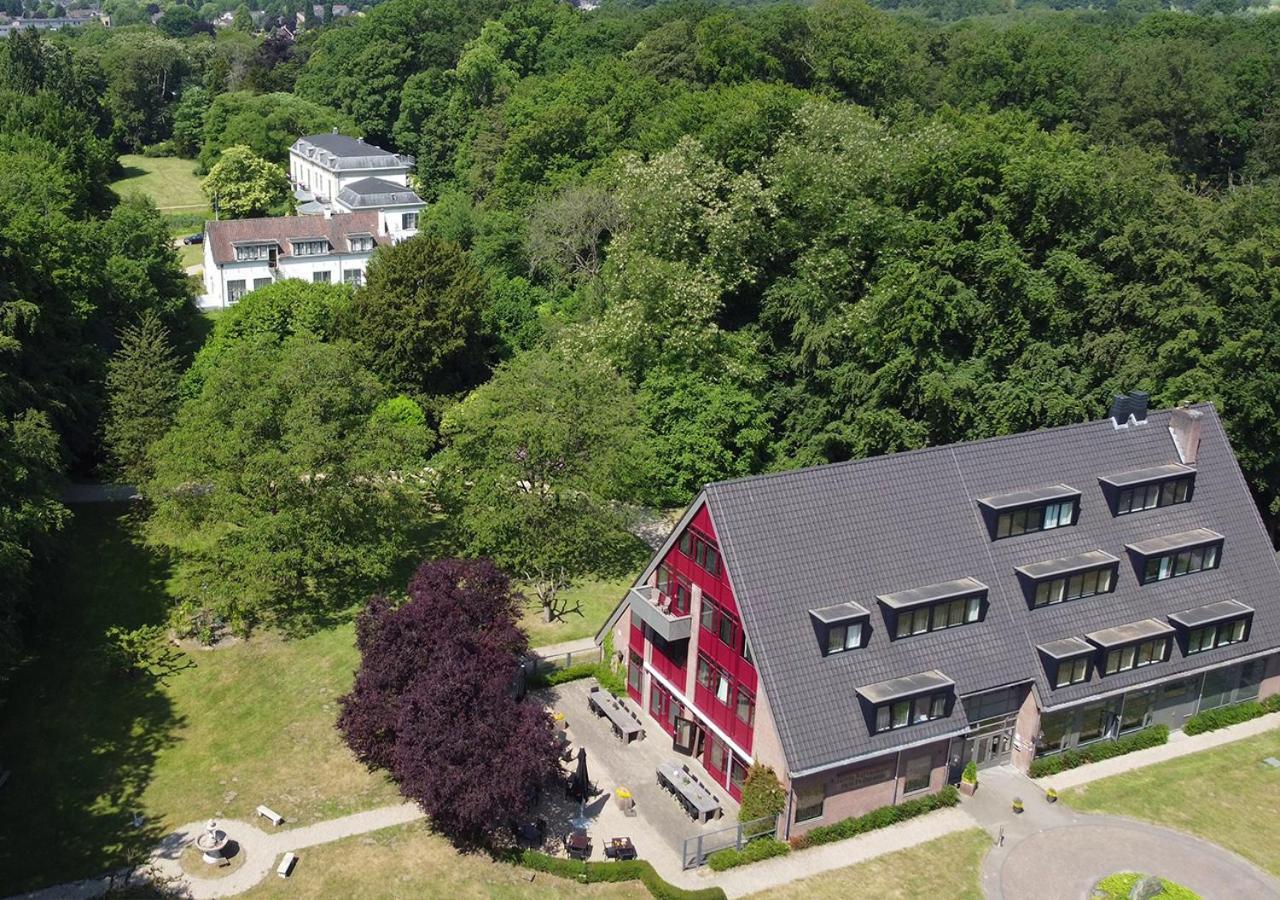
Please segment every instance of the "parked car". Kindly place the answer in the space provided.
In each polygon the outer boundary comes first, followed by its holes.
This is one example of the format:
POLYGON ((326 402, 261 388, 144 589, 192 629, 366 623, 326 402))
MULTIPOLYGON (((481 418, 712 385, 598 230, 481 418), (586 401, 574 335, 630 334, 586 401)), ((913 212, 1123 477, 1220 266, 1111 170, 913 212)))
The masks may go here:
POLYGON ((196 233, 183 238, 182 242, 186 245, 198 245, 203 244, 204 236, 203 232, 196 233))

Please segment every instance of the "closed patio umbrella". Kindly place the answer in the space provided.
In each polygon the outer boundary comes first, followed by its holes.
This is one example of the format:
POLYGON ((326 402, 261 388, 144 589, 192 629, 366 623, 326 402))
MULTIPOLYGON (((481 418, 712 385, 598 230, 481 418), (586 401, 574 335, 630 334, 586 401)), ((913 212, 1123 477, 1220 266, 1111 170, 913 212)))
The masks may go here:
POLYGON ((577 760, 577 767, 574 779, 574 786, 578 799, 584 802, 589 796, 590 787, 585 748, 580 747, 577 760))

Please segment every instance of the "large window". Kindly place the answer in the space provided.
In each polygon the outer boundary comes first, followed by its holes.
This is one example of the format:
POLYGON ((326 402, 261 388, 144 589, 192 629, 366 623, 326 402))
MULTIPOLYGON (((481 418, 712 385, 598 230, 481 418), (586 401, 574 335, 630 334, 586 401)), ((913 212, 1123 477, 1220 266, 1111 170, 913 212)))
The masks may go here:
POLYGON ((363 272, 359 269, 343 269, 343 282, 349 284, 356 286, 360 286, 363 282, 363 272))
POLYGON ((1121 489, 1117 498, 1117 516, 1145 510, 1187 502, 1190 497, 1192 479, 1189 475, 1179 478, 1121 489))
POLYGON ((1125 732, 1144 727, 1150 723, 1151 715, 1154 705, 1154 690, 1147 690, 1124 695, 1120 726, 1120 731, 1125 732))
POLYGON ((700 619, 702 627, 714 634, 727 646, 735 651, 739 650, 738 640, 740 636, 740 629, 736 618, 710 600, 704 594, 702 600, 700 619))
POLYGON ((633 689, 639 693, 642 689, 643 666, 641 656, 633 650, 629 653, 628 672, 628 685, 633 689))
POLYGON ((330 246, 328 240, 308 240, 304 241, 292 241, 293 253, 296 256, 308 256, 323 255, 329 252, 330 246))
POLYGON ((861 646, 863 629, 863 623, 859 621, 851 621, 829 625, 827 632, 827 655, 855 649, 861 646))
POLYGON ((931 631, 936 631, 980 621, 982 598, 978 596, 971 596, 913 609, 905 609, 897 612, 895 637, 902 638, 931 631))
POLYGON ((331 283, 331 272, 327 270, 313 272, 313 283, 331 283))
POLYGON ((267 260, 269 258, 272 245, 268 244, 253 244, 251 245, 235 246, 236 261, 242 261, 267 260))
POLYGON ((1220 555, 1220 544, 1216 543, 1205 546, 1186 549, 1161 555, 1148 557, 1145 561, 1142 580, 1144 584, 1155 582, 1192 573, 1214 569, 1218 566, 1220 555))
POLYGON ((227 294, 228 301, 233 302, 239 300, 246 292, 246 281, 242 279, 236 280, 228 280, 226 284, 227 294))
POLYGON ((253 279, 253 289, 257 290, 272 283, 272 279, 269 277, 264 278, 257 278, 253 279))
POLYGON ((925 752, 907 760, 904 770, 904 780, 903 793, 907 794, 928 789, 930 785, 932 770, 932 752, 925 752))
POLYGON ((350 248, 352 252, 363 252, 372 251, 374 247, 374 237, 367 235, 354 235, 349 237, 350 248))
POLYGON ((1214 624, 1191 630, 1188 635, 1188 643, 1186 652, 1188 655, 1240 642, 1244 639, 1247 623, 1246 617, 1214 624))
POLYGON ((876 732, 885 732, 936 719, 946 717, 948 694, 944 691, 901 700, 879 706, 876 710, 876 732))
POLYGON ((742 723, 749 726, 753 725, 754 717, 754 696, 739 685, 736 694, 737 699, 736 706, 736 716, 742 723))
POLYGON ((1162 637, 1137 644, 1121 647, 1108 651, 1104 671, 1108 675, 1142 667, 1164 661, 1168 646, 1168 639, 1162 637))
POLYGON ((1036 608, 1094 595, 1110 592, 1114 585, 1113 567, 1109 566, 1089 570, 1042 581, 1037 584, 1033 604, 1036 608))
POLYGON ((1089 678, 1089 656, 1084 656, 1058 661, 1055 680, 1055 687, 1062 687, 1083 682, 1089 678))
POLYGON ((717 666, 706 656, 698 654, 697 680, 700 685, 712 693, 721 704, 729 705, 731 701, 732 681, 729 675, 717 666))
POLYGON ((1058 528, 1074 524, 1076 512, 1076 499, 1072 498, 1003 512, 998 515, 996 527, 996 539, 1018 536, 1023 534, 1058 528))
MULTIPOLYGON (((666 565, 660 565, 657 572, 657 587, 659 592, 671 600, 673 613, 677 615, 683 615, 689 613, 691 606, 691 587, 688 581, 672 572, 666 565)), ((703 617, 707 616, 707 610, 710 604, 704 601, 703 608, 703 617)))
POLYGON ((713 576, 719 576, 719 561, 718 552, 714 544, 705 538, 695 533, 690 529, 686 529, 679 542, 679 549, 686 556, 693 560, 700 567, 713 576))
POLYGON ((416 230, 418 227, 418 220, 419 214, 416 212, 408 212, 402 214, 401 230, 416 230))
POLYGON ((796 823, 817 819, 822 817, 825 798, 825 785, 820 784, 796 789, 796 823))

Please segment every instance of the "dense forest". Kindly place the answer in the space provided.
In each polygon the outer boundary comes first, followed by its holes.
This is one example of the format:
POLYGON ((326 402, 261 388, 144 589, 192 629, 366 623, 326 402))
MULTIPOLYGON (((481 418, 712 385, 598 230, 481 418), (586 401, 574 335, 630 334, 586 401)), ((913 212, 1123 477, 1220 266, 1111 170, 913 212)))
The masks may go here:
MULTIPOLYGON (((681 506, 706 481, 1099 418, 1117 390, 1146 389, 1161 407, 1192 399, 1217 402, 1264 516, 1280 516, 1280 156, 1280 17, 1209 6, 1176 13, 1122 2, 1103 12, 934 4, 889 12, 856 0, 736 6, 697 2, 610 3, 586 13, 556 0, 390 0, 294 42, 236 31, 178 37, 147 27, 14 36, 0 51, 0 422, 5 432, 0 552, 9 572, 24 572, 54 551, 59 473, 124 470, 147 488, 153 541, 176 555, 185 622, 315 620, 382 584, 440 514, 452 548, 490 556, 535 588, 549 610, 573 572, 635 559, 624 538, 630 508, 681 506), (415 187, 430 202, 419 238, 378 256, 362 289, 283 285, 257 292, 223 317, 181 381, 195 331, 187 295, 155 211, 103 190, 119 151, 184 154, 206 171, 233 145, 279 164, 296 135, 334 126, 416 157, 415 187), (118 398, 106 422, 146 421, 126 452, 101 445, 109 355, 128 337, 115 362, 158 377, 149 397, 118 398)), ((7 579, 1 603, 11 638, 27 580, 7 579)))

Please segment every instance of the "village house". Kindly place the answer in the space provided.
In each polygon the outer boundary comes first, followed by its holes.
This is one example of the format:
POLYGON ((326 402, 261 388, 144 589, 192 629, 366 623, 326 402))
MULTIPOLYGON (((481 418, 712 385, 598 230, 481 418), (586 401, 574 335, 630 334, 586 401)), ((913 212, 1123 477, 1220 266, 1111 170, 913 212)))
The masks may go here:
POLYGON ((290 175, 300 215, 206 222, 204 242, 204 292, 199 304, 204 309, 224 308, 251 291, 276 281, 291 278, 315 282, 362 284, 368 261, 378 246, 397 243, 417 233, 419 216, 425 204, 407 184, 414 160, 336 133, 302 137, 290 148, 290 175))
POLYGON ((1028 767, 1033 758, 1160 724, 1176 729, 1193 713, 1280 691, 1280 567, 1215 409, 1209 404, 1148 414, 1146 394, 1121 396, 1103 421, 712 484, 702 491, 596 638, 611 634, 616 660, 626 668, 629 695, 670 738, 675 750, 697 759, 714 782, 737 798, 750 763, 771 765, 787 790, 783 837, 956 783, 966 763, 1028 767))

